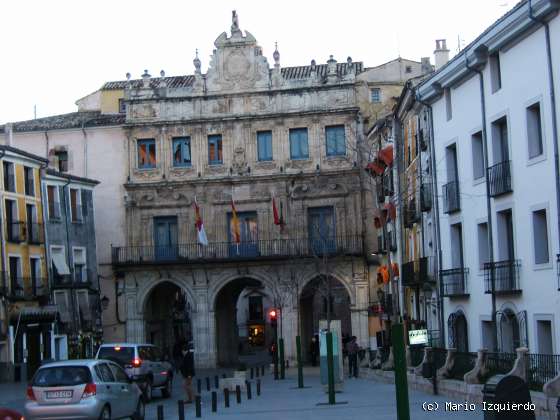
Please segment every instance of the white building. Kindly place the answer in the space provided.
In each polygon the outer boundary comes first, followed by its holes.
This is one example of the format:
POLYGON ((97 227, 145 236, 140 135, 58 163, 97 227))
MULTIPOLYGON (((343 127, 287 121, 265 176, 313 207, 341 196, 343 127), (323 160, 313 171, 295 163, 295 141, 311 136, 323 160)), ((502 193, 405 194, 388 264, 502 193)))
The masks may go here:
POLYGON ((432 111, 440 223, 442 260, 440 280, 443 293, 447 345, 464 351, 485 348, 509 352, 520 346, 529 347, 531 353, 558 353, 560 349, 560 295, 556 254, 560 251, 559 244, 558 107, 553 101, 553 94, 560 95, 560 20, 557 15, 560 3, 547 0, 530 2, 522 2, 500 19, 419 87, 419 99, 430 104, 432 111))

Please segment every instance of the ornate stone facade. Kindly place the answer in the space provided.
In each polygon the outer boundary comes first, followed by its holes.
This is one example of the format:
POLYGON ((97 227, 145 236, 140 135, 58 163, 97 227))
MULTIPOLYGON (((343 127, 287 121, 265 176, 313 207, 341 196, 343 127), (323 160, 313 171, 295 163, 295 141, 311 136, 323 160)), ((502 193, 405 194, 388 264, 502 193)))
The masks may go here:
MULTIPOLYGON (((238 293, 248 285, 259 285, 265 295, 279 300, 278 283, 292 276, 297 265, 298 289, 281 291, 279 295, 290 295, 283 307, 283 329, 288 357, 295 358, 294 337, 304 323, 299 306, 302 291, 324 273, 328 273, 348 296, 348 318, 352 320, 349 334, 356 335, 361 345, 368 346, 369 269, 367 256, 374 252, 362 238, 373 235, 373 224, 365 223, 366 193, 360 169, 363 165, 360 149, 363 129, 356 99, 356 78, 363 66, 350 60, 340 65, 331 57, 326 64, 281 69, 278 49, 274 53, 275 66, 271 69, 253 35, 238 28, 238 17, 234 12, 231 37, 223 32, 217 39, 208 71, 203 75, 198 54, 194 61, 195 73, 187 83, 175 88, 172 78, 151 78, 146 73, 142 84, 128 82, 125 91, 127 105, 128 181, 125 186, 126 244, 112 249, 114 269, 124 281, 123 293, 126 309, 126 340, 144 342, 158 335, 149 336, 146 315, 152 291, 160 284, 169 281, 185 293, 198 366, 212 367, 220 362, 219 352, 222 347, 234 350, 223 338, 228 316, 223 312, 221 292, 233 284, 240 284, 233 302, 227 303, 236 306, 238 293), (209 242, 206 247, 198 244, 193 204, 197 200, 209 242), (232 197, 242 221, 242 234, 241 251, 232 238, 232 197), (294 157, 294 141, 291 137, 294 129, 306 129, 307 152, 294 157), (257 138, 262 131, 270 133, 271 149, 266 160, 260 156, 257 138), (337 149, 326 141, 332 127, 338 127, 337 149), (284 224, 280 227, 274 224, 273 199, 284 224), (188 149, 177 149, 176 140, 187 139, 188 149), (318 238, 316 233, 328 228, 328 238, 318 238), (186 154, 181 164, 177 164, 177 153, 186 154), (219 136, 219 143, 210 143, 211 136, 219 136), (149 145, 141 149, 141 141, 148 141, 149 145), (317 242, 323 244, 323 249, 316 249, 317 242)), ((310 339, 314 331, 302 331, 304 341, 310 339)))

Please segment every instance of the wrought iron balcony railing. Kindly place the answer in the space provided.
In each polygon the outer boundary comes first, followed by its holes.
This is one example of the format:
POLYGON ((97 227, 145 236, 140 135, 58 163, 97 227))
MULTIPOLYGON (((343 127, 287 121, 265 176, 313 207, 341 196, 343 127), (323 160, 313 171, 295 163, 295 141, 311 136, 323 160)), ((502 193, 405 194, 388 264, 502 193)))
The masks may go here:
POLYGON ((363 255, 363 243, 361 235, 346 235, 344 236, 333 236, 325 239, 301 238, 266 240, 258 240, 251 242, 243 242, 238 245, 230 242, 212 242, 207 246, 203 246, 198 243, 178 244, 174 246, 140 246, 112 247, 112 264, 119 265, 180 263, 182 264, 206 262, 223 262, 245 260, 267 260, 318 256, 327 255, 333 256, 342 255, 363 255))
POLYGON ((6 223, 7 237, 7 241, 13 243, 20 243, 25 241, 26 237, 26 223, 21 221, 12 221, 6 223))
POLYGON ((419 286, 428 282, 432 282, 433 278, 429 275, 429 271, 430 257, 423 257, 417 260, 405 263, 402 266, 401 274, 401 278, 403 286, 408 287, 414 287, 419 286))
POLYGON ((440 277, 442 285, 443 291, 443 296, 448 297, 465 297, 469 295, 468 288, 467 280, 469 269, 467 268, 453 268, 455 269, 441 270, 440 273, 440 277))
POLYGON ((432 185, 429 183, 423 183, 420 188, 420 203, 421 211, 423 212, 427 212, 431 210, 432 206, 432 185))
POLYGON ((44 243, 44 234, 43 225, 38 223, 27 223, 27 242, 30 244, 40 244, 44 243))
POLYGON ((456 180, 443 185, 444 213, 452 213, 460 210, 460 197, 459 184, 456 180))
POLYGON ((506 294, 517 294, 521 293, 519 282, 519 274, 521 265, 520 260, 506 260, 497 262, 484 263, 485 289, 485 293, 506 294))
POLYGON ((489 193, 491 197, 496 197, 507 193, 512 192, 511 171, 511 161, 505 161, 497 164, 488 168, 489 193))
POLYGON ((416 205, 416 201, 413 197, 406 205, 403 209, 403 220, 404 226, 409 228, 413 226, 413 224, 420 220, 420 215, 417 209, 416 205))
POLYGON ((15 300, 32 300, 38 298, 48 296, 47 279, 45 278, 17 277, 7 277, 7 281, 10 285, 9 289, 6 294, 7 294, 8 298, 15 300))

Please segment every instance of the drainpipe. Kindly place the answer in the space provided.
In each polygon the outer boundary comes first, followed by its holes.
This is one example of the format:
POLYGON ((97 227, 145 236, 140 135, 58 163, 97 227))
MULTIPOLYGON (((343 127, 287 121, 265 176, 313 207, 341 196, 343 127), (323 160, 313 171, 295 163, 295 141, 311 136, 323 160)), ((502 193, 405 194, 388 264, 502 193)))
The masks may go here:
MULTIPOLYGON (((489 258, 490 262, 494 262, 493 235, 492 212, 490 193, 490 188, 488 172, 489 165, 488 158, 488 144, 487 135, 486 112, 485 101, 484 80, 483 73, 479 70, 469 65, 467 53, 465 51, 465 65, 467 69, 474 73, 478 74, 479 78, 481 108, 482 130, 482 137, 484 152, 485 177, 486 195, 487 218, 488 232, 489 258)), ((495 276, 493 268, 490 276, 491 284, 492 317, 492 321, 494 328, 494 350, 498 352, 498 336, 496 316, 495 276)))
MULTIPOLYGON (((5 241, 4 232, 0 232, 0 250, 2 267, 3 269, 1 273, 2 279, 4 283, 3 285, 7 286, 6 266, 5 255, 5 241)), ((11 352, 13 357, 15 353, 15 341, 17 337, 15 337, 12 343, 11 352)), ((6 152, 3 148, 0 152, 0 163, 6 152)), ((0 226, 4 226, 2 219, 3 215, 3 211, 0 211, 0 226)), ((8 316, 7 304, 5 310, 8 316)), ((7 315, 6 318, 7 322, 9 323, 9 319, 7 315)))
POLYGON ((431 179, 432 185, 432 199, 435 212, 434 223, 433 228, 435 232, 434 238, 436 242, 435 248, 437 255, 435 262, 435 269, 437 293, 437 302, 439 317, 439 321, 440 335, 439 339, 441 347, 445 347, 445 328, 444 315, 443 292, 443 285, 441 284, 440 271, 442 264, 441 237, 439 210, 439 203, 437 191, 437 173, 435 155, 435 142, 434 135, 433 112, 432 106, 429 103, 422 101, 418 92, 416 92, 416 100, 427 108, 429 116, 429 138, 430 158, 429 163, 430 171, 432 175, 431 179))
POLYGON ((555 175, 556 202, 558 238, 559 244, 559 253, 560 251, 560 173, 557 118, 556 107, 555 88, 553 70, 549 25, 546 21, 536 18, 533 13, 532 0, 529 0, 529 18, 534 21, 541 24, 545 30, 545 34, 547 58, 548 76, 551 108, 554 153, 555 175))

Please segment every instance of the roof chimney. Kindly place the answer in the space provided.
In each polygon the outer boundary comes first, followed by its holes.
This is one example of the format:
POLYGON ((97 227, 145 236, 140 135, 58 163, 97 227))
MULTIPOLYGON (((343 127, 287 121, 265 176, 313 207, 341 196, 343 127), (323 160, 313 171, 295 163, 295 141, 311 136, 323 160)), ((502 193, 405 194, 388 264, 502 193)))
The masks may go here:
POLYGON ((449 50, 446 45, 446 39, 437 39, 436 42, 436 48, 434 52, 435 60, 435 69, 438 70, 449 61, 449 50))

